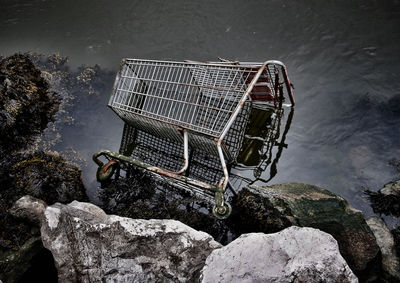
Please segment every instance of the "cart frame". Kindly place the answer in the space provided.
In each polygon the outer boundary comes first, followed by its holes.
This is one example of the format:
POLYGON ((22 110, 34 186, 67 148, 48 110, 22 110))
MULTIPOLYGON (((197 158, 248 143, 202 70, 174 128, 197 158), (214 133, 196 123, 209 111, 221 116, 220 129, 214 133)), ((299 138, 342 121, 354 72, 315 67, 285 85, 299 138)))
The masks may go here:
MULTIPOLYGON (((215 195, 215 205, 212 211, 216 217, 224 219, 230 215, 232 209, 225 200, 224 193, 229 181, 229 174, 225 158, 232 159, 230 152, 224 145, 224 140, 247 100, 251 101, 252 90, 262 76, 268 76, 274 106, 281 108, 284 100, 283 85, 286 85, 286 92, 292 107, 295 103, 291 86, 285 66, 281 61, 272 60, 261 63, 249 63, 225 62, 219 63, 181 62, 128 59, 123 59, 108 106, 122 119, 156 135, 167 136, 183 143, 184 164, 180 170, 172 171, 147 164, 139 160, 107 150, 99 151, 93 155, 93 160, 99 167, 97 174, 97 179, 102 182, 108 180, 119 165, 133 165, 164 176, 169 177, 194 186, 213 191, 215 195), (204 146, 204 150, 212 154, 217 153, 220 160, 224 177, 216 184, 208 184, 182 175, 189 168, 189 137, 195 142, 191 146, 204 146), (157 69, 157 63, 160 68, 167 66, 174 68, 184 67, 189 69, 195 83, 179 82, 180 76, 176 75, 175 81, 169 81, 171 69, 167 75, 165 81, 153 79, 155 74, 147 75, 150 71, 144 68, 153 64, 157 69), (199 105, 198 98, 195 102, 191 101, 184 104, 176 99, 176 93, 169 96, 165 93, 168 85, 173 85, 176 91, 179 87, 195 88, 199 89, 198 97, 202 91, 209 96, 208 105, 199 105), (190 119, 182 116, 185 112, 197 111, 195 107, 207 107, 203 118, 216 120, 209 123, 212 127, 202 127, 192 122, 194 114, 190 119), (166 114, 162 107, 181 103, 181 116, 173 116, 166 114), (161 94, 150 94, 143 81, 164 86, 161 94), (219 86, 218 75, 224 79, 233 79, 228 89, 225 83, 219 86), (214 112, 215 108, 211 99, 219 99, 221 107, 214 112), (109 162, 105 164, 98 158, 103 155, 109 162), (218 121, 224 121, 225 125, 218 125, 218 121), (280 83, 279 71, 284 81, 280 83), (140 75, 140 67, 146 70, 140 75), (213 85, 208 81, 208 77, 212 78, 213 85), (152 105, 144 106, 149 100, 152 105), (131 69, 130 63, 138 69, 131 69), (217 97, 221 92, 224 98, 217 97), (216 151, 211 145, 216 144, 216 151), (230 107, 229 111, 222 107, 230 107), (207 81, 202 85, 202 80, 207 81), (237 88, 232 88, 233 84, 237 88)), ((188 100, 188 93, 184 99, 188 100)))

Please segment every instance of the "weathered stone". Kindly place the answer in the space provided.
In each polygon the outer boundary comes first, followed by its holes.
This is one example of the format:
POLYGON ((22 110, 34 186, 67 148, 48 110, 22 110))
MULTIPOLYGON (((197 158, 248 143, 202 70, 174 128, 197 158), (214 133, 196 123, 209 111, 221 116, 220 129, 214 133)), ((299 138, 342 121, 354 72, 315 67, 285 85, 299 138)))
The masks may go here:
POLYGON ((362 213, 350 207, 344 199, 328 191, 315 186, 299 183, 288 183, 263 187, 252 186, 244 189, 240 192, 234 204, 237 215, 240 219, 237 223, 249 223, 252 227, 254 232, 263 232, 268 233, 271 229, 275 229, 283 226, 295 225, 305 227, 311 227, 319 229, 332 235, 338 242, 341 253, 356 274, 366 275, 369 271, 368 264, 373 265, 375 261, 379 260, 379 248, 372 232, 366 223, 362 213), (279 220, 279 226, 273 221, 275 218, 279 220))
POLYGON ((319 230, 311 228, 301 228, 293 226, 274 234, 252 233, 243 235, 223 248, 214 250, 207 259, 201 275, 202 282, 318 282, 359 282, 340 254, 337 243, 333 237, 319 230))
POLYGON ((376 217, 372 217, 367 220, 367 223, 373 232, 382 253, 382 262, 383 270, 387 272, 394 280, 400 280, 400 261, 395 249, 395 244, 393 236, 391 232, 387 227, 383 220, 376 217))
POLYGON ((45 202, 39 199, 33 197, 29 195, 27 195, 16 201, 16 202, 13 206, 10 211, 11 214, 18 218, 28 219, 29 220, 34 223, 38 225, 40 225, 41 221, 40 217, 42 216, 47 205, 45 202))
POLYGON ((57 204, 47 207, 44 213, 41 229, 43 245, 52 252, 56 265, 60 282, 97 282, 101 281, 116 282, 188 282, 197 281, 205 260, 212 250, 221 246, 209 235, 203 232, 199 232, 177 221, 171 220, 137 220, 111 215, 106 215, 100 208, 88 203, 81 203, 75 201, 67 205, 57 204))

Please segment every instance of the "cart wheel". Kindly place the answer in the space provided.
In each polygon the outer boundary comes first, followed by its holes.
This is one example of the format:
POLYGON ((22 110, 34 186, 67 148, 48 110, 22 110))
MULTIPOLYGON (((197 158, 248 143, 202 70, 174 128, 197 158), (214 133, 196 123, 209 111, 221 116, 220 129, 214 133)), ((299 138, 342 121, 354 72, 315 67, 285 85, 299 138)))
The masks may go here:
POLYGON ((230 204, 226 202, 223 203, 225 204, 221 207, 217 207, 216 204, 213 208, 213 213, 216 218, 220 219, 224 219, 228 218, 232 211, 232 208, 230 204))
POLYGON ((111 178, 118 166, 118 162, 114 160, 110 160, 107 164, 104 165, 99 167, 96 174, 97 181, 102 182, 108 181, 111 178))

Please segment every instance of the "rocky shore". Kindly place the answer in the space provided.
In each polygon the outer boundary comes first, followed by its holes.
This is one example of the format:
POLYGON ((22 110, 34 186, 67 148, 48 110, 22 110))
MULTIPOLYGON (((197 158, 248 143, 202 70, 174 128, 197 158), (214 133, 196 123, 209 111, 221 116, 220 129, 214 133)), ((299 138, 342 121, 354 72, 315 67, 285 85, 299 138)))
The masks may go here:
POLYGON ((91 204, 74 201, 68 205, 56 204, 47 207, 43 201, 27 196, 17 201, 13 209, 15 215, 30 218, 31 221, 40 223, 42 240, 45 247, 52 252, 58 272, 59 282, 244 282, 322 282, 359 282, 340 254, 337 243, 332 236, 317 229, 292 226, 274 234, 252 233, 243 235, 223 248, 210 235, 195 230, 175 220, 151 220, 133 219, 107 214, 98 207, 91 204))
MULTIPOLYGON (((26 282, 33 278, 30 274, 41 268, 50 271, 50 280, 64 282, 132 281, 163 282, 240 282, 244 281, 287 282, 400 282, 399 246, 399 228, 390 231, 380 218, 365 219, 362 213, 352 208, 343 198, 316 186, 299 183, 290 183, 263 187, 247 186, 232 198, 233 213, 227 220, 216 220, 209 211, 211 204, 207 200, 176 190, 160 183, 144 172, 132 170, 130 177, 114 180, 100 191, 101 208, 89 203, 81 177, 81 169, 68 158, 51 149, 60 140, 60 128, 73 122, 74 111, 83 111, 87 115, 91 115, 90 109, 85 110, 74 106, 78 101, 88 109, 105 82, 98 78, 99 67, 78 69, 72 76, 66 65, 66 59, 59 56, 17 55, 0 59, 0 278, 2 282, 26 282), (50 259, 41 267, 36 264, 45 258, 50 259)), ((379 192, 366 191, 375 212, 399 217, 399 181, 388 184, 379 192)))

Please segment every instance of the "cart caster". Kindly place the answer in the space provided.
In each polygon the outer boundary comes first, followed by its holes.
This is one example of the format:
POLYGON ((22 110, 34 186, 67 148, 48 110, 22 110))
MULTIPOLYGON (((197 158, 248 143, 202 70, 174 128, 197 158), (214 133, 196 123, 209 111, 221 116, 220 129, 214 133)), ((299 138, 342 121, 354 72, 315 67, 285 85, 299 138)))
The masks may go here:
POLYGON ((99 167, 96 174, 97 181, 101 182, 105 182, 111 179, 111 178, 118 166, 118 162, 114 160, 110 160, 108 163, 99 167))
POLYGON ((217 207, 216 204, 213 208, 213 213, 216 218, 221 219, 225 219, 229 217, 232 211, 232 208, 230 204, 226 202, 224 202, 224 205, 220 207, 217 207))

